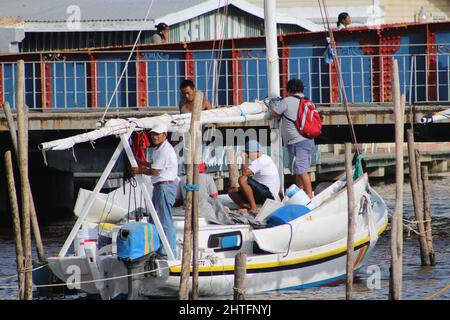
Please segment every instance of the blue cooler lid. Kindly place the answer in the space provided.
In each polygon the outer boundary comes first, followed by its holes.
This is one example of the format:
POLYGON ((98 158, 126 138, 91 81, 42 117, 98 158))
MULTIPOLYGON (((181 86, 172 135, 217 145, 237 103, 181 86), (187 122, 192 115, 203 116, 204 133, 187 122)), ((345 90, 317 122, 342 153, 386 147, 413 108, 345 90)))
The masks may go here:
POLYGON ((267 217, 266 222, 268 227, 274 227, 280 225, 285 224, 302 216, 312 211, 307 207, 302 205, 286 205, 276 210, 271 214, 267 217))

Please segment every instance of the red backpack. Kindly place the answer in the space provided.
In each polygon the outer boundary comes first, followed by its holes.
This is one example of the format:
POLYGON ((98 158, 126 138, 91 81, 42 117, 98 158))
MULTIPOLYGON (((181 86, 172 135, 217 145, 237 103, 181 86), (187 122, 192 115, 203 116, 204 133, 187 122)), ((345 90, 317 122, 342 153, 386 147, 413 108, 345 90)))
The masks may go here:
POLYGON ((285 116, 285 118, 294 123, 299 133, 306 138, 313 139, 317 137, 321 134, 322 124, 322 120, 318 111, 315 106, 311 100, 305 97, 293 96, 299 99, 299 105, 297 117, 295 121, 285 116))

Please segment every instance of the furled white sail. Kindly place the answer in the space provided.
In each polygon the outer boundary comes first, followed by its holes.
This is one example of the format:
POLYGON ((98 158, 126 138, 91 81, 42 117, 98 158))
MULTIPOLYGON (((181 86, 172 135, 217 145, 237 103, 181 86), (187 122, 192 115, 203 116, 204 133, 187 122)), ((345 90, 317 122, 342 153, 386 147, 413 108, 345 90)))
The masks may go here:
MULTIPOLYGON (((165 114, 160 116, 139 118, 117 119, 112 119, 108 121, 99 129, 66 138, 43 143, 38 146, 42 151, 55 150, 65 150, 70 148, 79 143, 87 142, 91 142, 107 136, 118 135, 125 133, 133 126, 135 131, 150 129, 157 123, 165 123, 168 127, 170 132, 186 132, 189 130, 191 113, 173 115, 165 114)), ((263 101, 256 101, 251 103, 247 102, 238 106, 230 107, 226 107, 202 111, 200 120, 202 124, 215 123, 219 123, 242 122, 269 119, 270 115, 266 106, 263 101)))
POLYGON ((423 124, 430 123, 441 122, 450 119, 450 109, 446 109, 446 110, 433 114, 425 116, 421 118, 421 123, 425 123, 423 124))

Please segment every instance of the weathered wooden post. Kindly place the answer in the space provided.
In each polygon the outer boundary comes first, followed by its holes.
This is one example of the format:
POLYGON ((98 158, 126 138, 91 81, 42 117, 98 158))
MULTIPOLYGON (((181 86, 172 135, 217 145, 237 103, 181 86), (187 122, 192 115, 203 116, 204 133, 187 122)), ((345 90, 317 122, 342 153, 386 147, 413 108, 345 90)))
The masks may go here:
POLYGON ((234 286, 233 290, 234 294, 234 300, 245 300, 245 288, 246 266, 247 255, 244 252, 240 252, 236 254, 235 259, 234 282, 234 286))
POLYGON ((422 178, 421 171, 421 154, 420 152, 416 147, 414 151, 415 155, 415 160, 417 176, 418 189, 419 193, 419 198, 423 203, 422 194, 423 196, 422 189, 422 181, 421 176, 422 178))
POLYGON ((13 229, 15 240, 16 255, 17 265, 18 285, 19 291, 19 299, 22 300, 24 299, 24 266, 23 251, 20 221, 16 190, 14 178, 14 174, 11 153, 10 151, 7 151, 4 156, 5 160, 5 166, 8 189, 10 205, 13 225, 13 229))
POLYGON ((390 281, 389 298, 392 300, 400 300, 402 295, 402 264, 403 242, 403 196, 404 174, 404 121, 405 99, 405 94, 400 95, 400 86, 397 60, 394 60, 392 75, 393 83, 393 93, 395 124, 395 143, 396 165, 396 200, 395 207, 391 222, 391 256, 390 281))
POLYGON ((352 296, 353 281, 354 259, 354 247, 355 219, 355 202, 353 181, 352 158, 351 154, 352 152, 352 143, 345 143, 345 163, 347 184, 348 206, 348 223, 347 244, 347 248, 346 271, 347 275, 346 286, 346 299, 350 300, 352 296))
MULTIPOLYGON (((39 224, 37 219, 37 215, 33 198, 30 184, 28 178, 26 182, 29 190, 30 208, 31 225, 32 227, 39 261, 42 262, 46 261, 45 253, 40 232, 39 224)), ((18 153, 17 138, 16 128, 10 106, 8 102, 4 102, 3 109, 7 120, 8 128, 9 126, 10 135, 16 159, 19 159, 18 153)))
MULTIPOLYGON (((192 282, 192 299, 197 300, 199 296, 198 288, 199 266, 198 262, 199 258, 199 239, 198 241, 199 233, 199 190, 194 188, 193 195, 192 229, 193 237, 193 250, 192 263, 193 267, 192 282)), ((202 160, 202 133, 200 121, 203 98, 203 93, 197 90, 194 99, 194 104, 192 116, 192 120, 195 124, 194 129, 196 132, 194 136, 195 142, 195 150, 193 159, 194 163, 193 180, 194 185, 199 185, 199 165, 202 160)))
POLYGON ((418 183, 418 176, 415 158, 416 159, 414 143, 414 139, 413 132, 409 129, 407 130, 408 152, 409 159, 410 181, 413 201, 415 213, 416 220, 418 228, 420 249, 421 257, 421 262, 424 267, 430 265, 430 261, 428 252, 428 248, 426 240, 425 231, 423 223, 423 214, 422 205, 420 201, 420 197, 418 183))
POLYGON ((235 188, 239 187, 238 181, 239 177, 239 172, 237 163, 236 158, 235 150, 231 147, 227 149, 227 158, 228 162, 229 176, 230 188, 235 188))
POLYGON ((30 211, 29 190, 26 182, 28 179, 28 145, 26 129, 26 114, 24 102, 24 61, 20 59, 17 63, 17 70, 18 74, 16 103, 17 107, 18 137, 18 152, 19 156, 18 161, 21 180, 22 216, 22 226, 24 250, 24 255, 25 261, 24 265, 25 273, 25 282, 24 299, 28 300, 32 300, 32 262, 31 245, 30 222, 30 211))
MULTIPOLYGON (((191 190, 187 190, 186 195, 186 201, 185 218, 183 244, 182 263, 180 279, 179 300, 185 300, 189 299, 189 280, 191 265, 193 238, 192 232, 193 224, 193 208, 194 192, 191 190)), ((195 147, 197 140, 196 138, 199 118, 201 110, 201 106, 202 100, 197 99, 197 92, 194 98, 194 104, 191 116, 189 148, 189 155, 187 167, 187 172, 186 183, 189 187, 193 185, 194 173, 195 147)))
POLYGON ((430 197, 429 192, 428 166, 422 166, 421 170, 423 187, 422 189, 423 191, 424 215, 425 221, 425 230, 429 256, 430 260, 430 265, 433 266, 436 264, 436 260, 434 251, 432 234, 431 215, 430 197))

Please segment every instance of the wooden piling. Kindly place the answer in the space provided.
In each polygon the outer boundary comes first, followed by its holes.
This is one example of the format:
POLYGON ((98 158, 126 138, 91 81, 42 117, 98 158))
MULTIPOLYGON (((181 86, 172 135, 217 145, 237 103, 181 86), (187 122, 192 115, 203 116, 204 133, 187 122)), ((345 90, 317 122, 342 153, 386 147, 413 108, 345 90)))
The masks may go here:
MULTIPOLYGON (((190 191, 186 191, 186 198, 185 220, 184 229, 182 261, 180 280, 179 297, 180 300, 185 300, 189 299, 189 279, 191 267, 193 239, 193 216, 193 210, 194 192, 190 191)), ((189 156, 188 160, 186 182, 188 185, 192 185, 194 181, 194 166, 197 137, 198 127, 198 122, 201 110, 201 100, 198 99, 199 92, 196 92, 194 99, 194 104, 191 116, 189 150, 189 156)))
POLYGON ((346 287, 346 299, 349 300, 352 298, 353 281, 354 259, 354 244, 355 222, 355 202, 353 181, 352 158, 352 143, 345 143, 345 163, 347 183, 348 207, 348 222, 347 245, 346 274, 347 274, 346 287))
POLYGON ((18 159, 21 184, 22 221, 22 225, 24 256, 25 261, 24 265, 25 273, 25 292, 24 297, 27 301, 32 299, 32 264, 31 243, 30 222, 31 224, 30 213, 29 190, 26 182, 28 179, 28 145, 26 129, 26 114, 24 102, 24 61, 20 59, 17 63, 17 72, 18 74, 16 103, 17 107, 18 137, 18 159))
POLYGON ((424 215, 425 220, 424 224, 426 236, 428 250, 430 262, 430 265, 433 266, 436 264, 435 252, 434 251, 432 235, 431 214, 430 198, 429 191, 428 166, 422 166, 421 170, 423 189, 422 187, 423 193, 424 215))
POLYGON ((410 181, 413 201, 417 226, 419 237, 420 250, 421 260, 422 266, 426 266, 430 265, 430 262, 423 221, 423 214, 422 205, 420 201, 420 197, 418 183, 418 176, 415 158, 416 159, 413 133, 410 128, 407 130, 408 152, 409 159, 410 181))
MULTIPOLYGON (((34 238, 39 261, 44 263, 46 260, 45 253, 42 241, 37 215, 29 179, 27 179, 26 182, 28 189, 30 204, 30 209, 31 225, 33 230, 33 234, 34 238)), ((9 129, 11 139, 16 159, 19 159, 17 141, 17 135, 16 128, 10 106, 8 101, 3 104, 3 108, 9 129)), ((28 113, 28 108, 25 106, 26 114, 28 113)), ((28 123, 27 116, 25 122, 28 123)))
MULTIPOLYGON (((192 299, 197 300, 199 297, 198 285, 199 269, 199 265, 198 263, 199 257, 199 193, 198 189, 193 191, 192 224, 193 250, 192 261, 192 266, 193 270, 192 277, 192 299)), ((194 99, 194 104, 192 112, 192 120, 194 123, 194 129, 196 132, 194 136, 195 142, 195 148, 193 160, 194 162, 193 183, 199 186, 199 165, 202 161, 202 134, 200 121, 203 99, 203 93, 197 90, 194 99)))
POLYGON ((229 148, 228 150, 227 148, 227 158, 228 162, 229 176, 230 188, 235 188, 239 187, 238 180, 239 176, 239 172, 237 164, 235 151, 233 148, 229 148))
POLYGON ((245 300, 245 287, 246 267, 247 257, 245 253, 243 252, 239 252, 235 257, 234 281, 234 286, 233 290, 234 294, 234 300, 245 300))
POLYGON ((18 148, 17 143, 17 137, 16 128, 11 109, 10 105, 8 101, 7 101, 3 104, 2 108, 4 112, 7 122, 9 129, 13 149, 16 155, 17 155, 18 148))
POLYGON ((14 178, 14 174, 11 153, 10 151, 7 151, 4 156, 6 174, 8 189, 11 212, 13 225, 13 229, 15 241, 16 257, 17 267, 19 299, 22 300, 24 299, 24 262, 22 241, 20 221, 16 190, 14 178))
POLYGON ((417 180, 419 195, 419 200, 422 204, 423 203, 423 199, 422 197, 423 193, 422 188, 421 161, 421 156, 420 152, 416 147, 414 151, 415 155, 415 160, 417 176, 417 180))
POLYGON ((393 97, 394 105, 395 127, 395 143, 396 165, 396 200, 395 207, 391 222, 391 259, 390 276, 389 299, 394 300, 400 300, 402 296, 402 275, 403 253, 403 196, 404 174, 404 125, 405 121, 404 116, 405 105, 406 99, 405 94, 400 95, 400 87, 398 67, 398 62, 394 59, 392 75, 393 83, 393 97))

